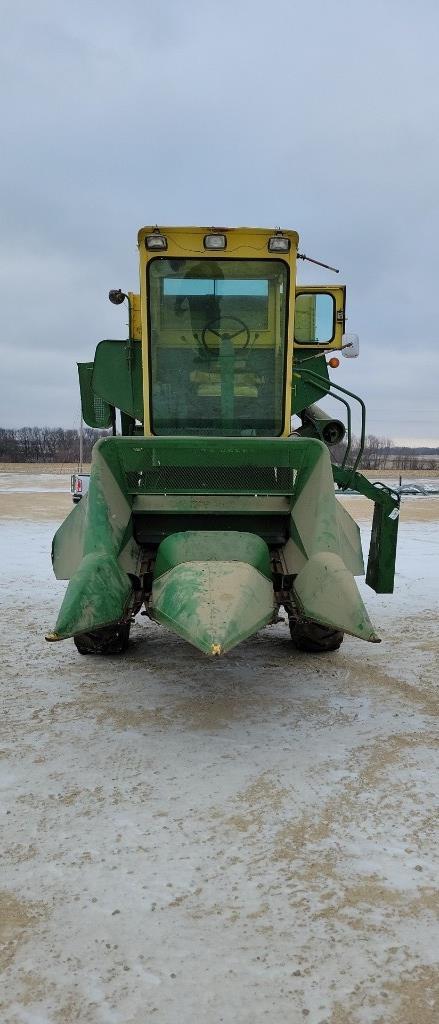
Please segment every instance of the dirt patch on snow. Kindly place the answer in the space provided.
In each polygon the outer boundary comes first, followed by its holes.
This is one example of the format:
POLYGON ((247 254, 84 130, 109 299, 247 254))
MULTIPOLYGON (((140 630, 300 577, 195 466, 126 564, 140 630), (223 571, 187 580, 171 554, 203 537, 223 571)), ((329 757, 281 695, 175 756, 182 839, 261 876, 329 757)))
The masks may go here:
MULTIPOLYGON (((0 462, 0 473, 14 473, 26 475, 33 474, 58 474, 62 473, 69 477, 72 473, 77 472, 78 468, 77 462, 69 463, 36 463, 32 462, 24 463, 14 463, 0 462)), ((90 469, 90 464, 83 464, 83 472, 88 473, 90 469)))
POLYGON ((59 492, 49 493, 4 493, 0 492, 0 519, 7 519, 20 520, 24 522, 43 522, 50 519, 60 524, 72 509, 73 505, 71 494, 66 491, 66 493, 59 492))
MULTIPOLYGON (((419 522, 439 522, 439 495, 430 496, 404 496, 401 501, 400 510, 400 523, 419 522)), ((359 522, 372 522, 374 506, 372 502, 361 496, 349 496, 343 497, 336 495, 353 518, 359 522)))
POLYGON ((48 908, 43 902, 26 901, 7 891, 0 891, 0 968, 4 970, 14 958, 20 943, 27 939, 32 928, 47 916, 48 908))

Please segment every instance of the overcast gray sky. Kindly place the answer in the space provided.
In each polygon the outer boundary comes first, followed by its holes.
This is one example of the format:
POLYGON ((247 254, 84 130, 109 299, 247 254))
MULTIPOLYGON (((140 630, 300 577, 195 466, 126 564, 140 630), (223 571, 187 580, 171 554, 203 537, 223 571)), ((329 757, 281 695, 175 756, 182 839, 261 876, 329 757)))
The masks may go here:
POLYGON ((368 431, 404 441, 439 443, 438 387, 439 87, 439 6, 436 0, 332 0, 129 0, 114 2, 2 0, 1 231, 2 352, 0 425, 77 425, 80 412, 75 361, 91 358, 100 338, 125 336, 126 313, 108 304, 108 288, 137 289, 136 229, 147 223, 283 226, 299 230, 301 251, 342 268, 339 277, 301 265, 302 281, 347 283, 349 330, 360 333, 361 359, 343 362, 334 379, 362 394, 368 404, 368 431))

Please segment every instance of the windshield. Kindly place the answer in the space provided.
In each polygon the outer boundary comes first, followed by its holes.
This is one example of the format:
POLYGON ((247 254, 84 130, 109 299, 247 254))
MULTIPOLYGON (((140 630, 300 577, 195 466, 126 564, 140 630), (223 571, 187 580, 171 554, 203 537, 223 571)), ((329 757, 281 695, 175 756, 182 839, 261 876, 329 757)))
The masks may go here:
POLYGON ((149 329, 152 430, 156 434, 183 434, 276 436, 282 432, 286 341, 286 315, 288 292, 288 266, 280 260, 172 259, 158 257, 150 261, 148 269, 149 329))

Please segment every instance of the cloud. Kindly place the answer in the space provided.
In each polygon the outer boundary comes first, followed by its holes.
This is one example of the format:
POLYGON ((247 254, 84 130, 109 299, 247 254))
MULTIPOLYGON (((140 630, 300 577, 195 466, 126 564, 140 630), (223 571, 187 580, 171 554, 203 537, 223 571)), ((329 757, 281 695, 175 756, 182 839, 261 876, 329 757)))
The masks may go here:
MULTIPOLYGON (((2 128, 5 141, 0 169, 2 216, 0 259, 3 301, 2 348, 8 351, 8 374, 2 373, 2 421, 7 425, 35 421, 70 425, 78 406, 74 362, 91 356, 100 337, 125 335, 124 316, 106 303, 109 287, 137 287, 136 233, 142 223, 207 223, 281 225, 299 230, 302 251, 341 267, 340 279, 348 285, 349 328, 362 334, 361 362, 344 364, 340 381, 365 395, 370 407, 371 430, 401 437, 439 435, 435 419, 438 339, 436 267, 439 93, 437 51, 439 9, 432 0, 417 8, 407 2, 339 2, 336 8, 320 0, 304 5, 292 0, 200 0, 114 3, 40 3, 32 9, 20 0, 11 8, 0 44, 3 72, 2 128)), ((299 268, 302 280, 338 280, 307 266, 299 268)))

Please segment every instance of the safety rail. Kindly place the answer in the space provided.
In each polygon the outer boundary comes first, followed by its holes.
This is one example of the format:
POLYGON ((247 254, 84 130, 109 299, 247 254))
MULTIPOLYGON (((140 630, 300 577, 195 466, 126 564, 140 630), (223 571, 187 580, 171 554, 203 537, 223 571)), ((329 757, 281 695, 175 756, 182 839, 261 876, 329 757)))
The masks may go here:
MULTIPOLYGON (((347 395, 359 404, 361 409, 361 429, 359 449, 352 467, 349 467, 349 472, 352 477, 355 473, 361 460, 364 450, 365 443, 366 411, 365 403, 359 396, 338 384, 321 376, 319 373, 306 367, 300 366, 300 370, 296 372, 298 377, 303 375, 309 379, 311 383, 317 384, 324 392, 340 402, 347 408, 347 422, 348 438, 345 453, 340 467, 344 470, 352 447, 352 428, 351 409, 349 403, 339 395, 334 393, 333 388, 347 395)), ((341 485, 341 489, 345 489, 350 486, 350 481, 348 483, 341 485)))

